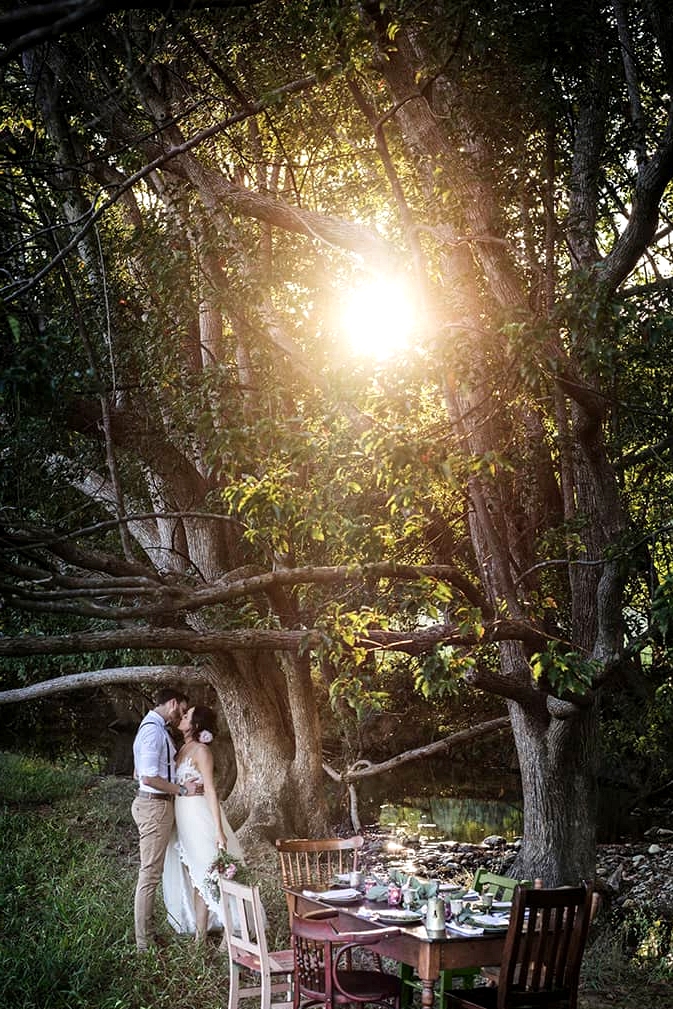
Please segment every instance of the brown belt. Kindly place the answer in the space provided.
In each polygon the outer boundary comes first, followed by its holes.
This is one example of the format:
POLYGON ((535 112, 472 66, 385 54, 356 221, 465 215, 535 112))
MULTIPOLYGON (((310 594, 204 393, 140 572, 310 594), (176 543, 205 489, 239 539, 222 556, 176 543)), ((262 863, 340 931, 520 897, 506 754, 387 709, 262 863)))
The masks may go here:
POLYGON ((167 793, 157 793, 140 790, 138 790, 138 798, 166 801, 170 801, 174 799, 174 795, 167 793))

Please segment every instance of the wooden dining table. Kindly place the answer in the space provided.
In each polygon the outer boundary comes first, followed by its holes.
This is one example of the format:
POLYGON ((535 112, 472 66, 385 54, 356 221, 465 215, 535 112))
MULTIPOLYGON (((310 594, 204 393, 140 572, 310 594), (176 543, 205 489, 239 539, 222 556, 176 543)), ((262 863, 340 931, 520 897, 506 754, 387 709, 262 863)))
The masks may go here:
MULTIPOLYGON (((465 936, 447 931, 444 938, 430 938, 424 924, 395 926, 396 930, 377 944, 377 950, 381 955, 413 967, 422 983, 421 1002, 424 1009, 430 1009, 434 1001, 434 985, 442 970, 464 967, 496 966, 501 963, 507 930, 475 936, 465 936)), ((315 887, 316 896, 307 896, 303 891, 286 888, 289 905, 298 915, 328 907, 338 913, 338 929, 348 932, 364 931, 388 926, 369 914, 378 911, 385 915, 385 905, 364 900, 350 904, 320 899, 320 887, 315 887)))

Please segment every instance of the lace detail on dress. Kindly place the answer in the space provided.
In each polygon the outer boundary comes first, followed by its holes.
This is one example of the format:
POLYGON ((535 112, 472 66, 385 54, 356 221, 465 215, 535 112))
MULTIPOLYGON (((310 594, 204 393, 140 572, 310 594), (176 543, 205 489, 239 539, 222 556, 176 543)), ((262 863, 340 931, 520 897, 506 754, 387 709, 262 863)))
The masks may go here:
POLYGON ((176 780, 178 784, 183 784, 189 781, 195 781, 203 784, 203 777, 194 763, 191 756, 187 756, 176 768, 176 780))

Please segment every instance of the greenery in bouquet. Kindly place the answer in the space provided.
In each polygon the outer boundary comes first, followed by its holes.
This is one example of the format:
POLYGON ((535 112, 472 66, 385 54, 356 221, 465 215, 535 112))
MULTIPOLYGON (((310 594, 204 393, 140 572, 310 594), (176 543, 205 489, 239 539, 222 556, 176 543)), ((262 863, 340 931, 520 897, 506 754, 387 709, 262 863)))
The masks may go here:
POLYGON ((215 901, 219 901, 220 897, 219 879, 221 875, 230 880, 234 879, 238 883, 245 885, 249 884, 248 869, 242 861, 234 858, 223 849, 219 849, 216 857, 208 868, 204 881, 204 888, 212 897, 215 901))

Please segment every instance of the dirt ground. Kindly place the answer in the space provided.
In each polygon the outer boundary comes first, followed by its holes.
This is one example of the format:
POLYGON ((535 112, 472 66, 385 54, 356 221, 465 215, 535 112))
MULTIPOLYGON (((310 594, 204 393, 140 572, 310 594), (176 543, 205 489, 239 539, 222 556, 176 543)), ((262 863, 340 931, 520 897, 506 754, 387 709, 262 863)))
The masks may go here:
POLYGON ((594 992, 581 991, 578 1002, 578 1009, 673 1009, 673 986, 661 983, 647 983, 637 989, 635 984, 627 986, 617 985, 612 991, 594 992))

